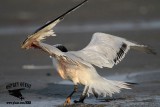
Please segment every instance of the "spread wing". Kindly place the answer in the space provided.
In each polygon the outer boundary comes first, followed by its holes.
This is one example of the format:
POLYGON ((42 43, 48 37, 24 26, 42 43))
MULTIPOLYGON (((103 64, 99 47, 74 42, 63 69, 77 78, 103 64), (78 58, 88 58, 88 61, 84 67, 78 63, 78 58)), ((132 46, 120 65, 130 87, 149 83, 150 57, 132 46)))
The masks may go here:
POLYGON ((144 45, 140 45, 136 43, 132 42, 129 41, 123 38, 122 38, 108 34, 102 33, 95 33, 92 38, 89 44, 83 49, 79 51, 74 51, 68 52, 73 55, 74 55, 88 63, 92 64, 101 68, 106 67, 111 68, 115 65, 119 63, 125 56, 127 52, 128 52, 130 48, 133 48, 147 53, 151 53, 155 54, 151 49, 144 45))
POLYGON ((38 29, 30 36, 23 42, 22 47, 22 48, 27 49, 28 49, 34 46, 34 42, 38 42, 44 39, 49 36, 56 36, 53 30, 53 29, 55 26, 56 25, 62 20, 63 20, 66 15, 80 7, 86 2, 89 0, 84 0, 84 1, 72 8, 63 14, 61 15, 57 18, 47 23, 38 29))

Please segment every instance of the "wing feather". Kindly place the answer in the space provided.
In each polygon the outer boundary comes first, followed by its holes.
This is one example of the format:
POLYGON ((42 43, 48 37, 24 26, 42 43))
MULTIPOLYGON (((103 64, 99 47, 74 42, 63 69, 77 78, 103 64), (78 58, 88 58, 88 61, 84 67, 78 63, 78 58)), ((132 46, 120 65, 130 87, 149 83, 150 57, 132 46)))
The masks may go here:
POLYGON ((80 3, 74 7, 70 9, 55 19, 51 21, 50 21, 41 27, 39 28, 30 36, 24 41, 21 47, 27 49, 31 48, 33 46, 34 42, 39 42, 47 37, 52 36, 56 36, 53 30, 53 29, 60 21, 64 19, 64 17, 73 11, 80 7, 86 2, 89 0, 84 0, 84 1, 80 3))
POLYGON ((118 64, 125 56, 128 51, 129 51, 130 47, 135 46, 141 47, 141 48, 145 46, 143 45, 139 45, 135 43, 129 41, 123 38, 115 36, 109 34, 101 33, 95 33, 92 37, 92 38, 90 42, 84 49, 77 51, 71 51, 70 54, 73 54, 87 62, 94 65, 99 67, 101 68, 105 67, 112 68, 113 66, 118 64))

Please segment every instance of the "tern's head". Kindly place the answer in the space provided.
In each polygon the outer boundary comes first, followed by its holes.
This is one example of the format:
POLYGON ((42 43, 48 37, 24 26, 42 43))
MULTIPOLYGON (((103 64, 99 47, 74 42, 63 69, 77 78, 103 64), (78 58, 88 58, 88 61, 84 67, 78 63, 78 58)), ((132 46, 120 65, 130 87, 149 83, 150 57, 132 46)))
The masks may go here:
POLYGON ((61 44, 57 44, 53 46, 57 48, 63 52, 68 52, 67 48, 61 44))

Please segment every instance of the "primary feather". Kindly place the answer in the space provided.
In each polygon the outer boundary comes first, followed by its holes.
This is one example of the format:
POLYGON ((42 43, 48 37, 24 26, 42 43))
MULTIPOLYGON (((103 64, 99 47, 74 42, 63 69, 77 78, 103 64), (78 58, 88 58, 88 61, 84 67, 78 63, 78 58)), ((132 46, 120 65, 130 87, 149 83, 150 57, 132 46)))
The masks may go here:
POLYGON ((145 50, 149 48, 146 46, 137 44, 133 42, 131 42, 123 38, 115 36, 108 34, 98 32, 93 35, 91 40, 89 44, 83 49, 82 50, 69 52, 71 54, 73 54, 78 57, 89 63, 90 63, 101 68, 104 67, 112 68, 113 66, 117 64, 124 58, 126 54, 129 50, 131 47, 136 49, 139 50, 144 51, 142 52, 152 53, 150 49, 150 51, 147 51, 145 50))
POLYGON ((56 36, 53 30, 53 29, 60 21, 64 19, 64 17, 73 11, 77 9, 83 5, 84 3, 88 1, 89 0, 84 0, 84 1, 75 6, 64 13, 55 19, 51 21, 50 21, 41 27, 37 29, 34 33, 25 40, 22 45, 21 48, 28 49, 34 46, 35 45, 34 42, 39 42, 43 40, 47 37, 52 36, 56 36))

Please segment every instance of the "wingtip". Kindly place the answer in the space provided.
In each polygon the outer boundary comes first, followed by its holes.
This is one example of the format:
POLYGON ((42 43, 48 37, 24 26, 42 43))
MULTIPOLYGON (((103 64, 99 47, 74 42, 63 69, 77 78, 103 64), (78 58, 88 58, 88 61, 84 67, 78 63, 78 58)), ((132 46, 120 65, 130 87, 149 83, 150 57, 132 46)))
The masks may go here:
POLYGON ((25 49, 28 50, 31 46, 26 43, 25 43, 21 45, 21 49, 25 49))
POLYGON ((156 51, 152 48, 148 46, 145 47, 145 52, 149 54, 157 55, 156 51))
POLYGON ((130 89, 131 89, 135 86, 139 85, 139 83, 131 82, 125 82, 130 89))
POLYGON ((150 46, 144 45, 135 45, 137 46, 132 46, 131 48, 145 53, 150 54, 157 55, 156 51, 152 48, 150 46))
POLYGON ((21 49, 29 49, 27 48, 28 42, 28 37, 21 45, 21 49))

